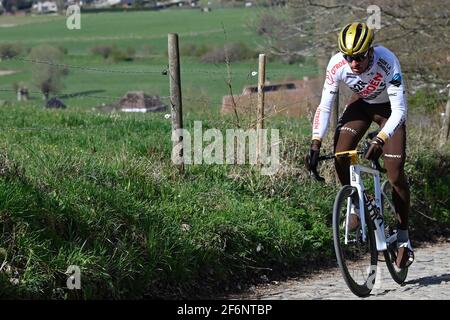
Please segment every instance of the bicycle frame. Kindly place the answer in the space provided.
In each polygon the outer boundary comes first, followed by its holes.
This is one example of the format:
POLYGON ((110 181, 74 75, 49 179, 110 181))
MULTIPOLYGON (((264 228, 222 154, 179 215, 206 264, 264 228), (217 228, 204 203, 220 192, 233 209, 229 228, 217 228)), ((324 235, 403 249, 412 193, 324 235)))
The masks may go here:
MULTIPOLYGON (((361 226, 364 226, 366 222, 365 219, 365 206, 362 204, 366 203, 365 190, 363 181, 361 177, 361 173, 364 172, 373 175, 375 194, 375 203, 379 210, 382 216, 383 216, 381 201, 380 173, 378 170, 359 165, 360 164, 352 164, 350 167, 350 171, 351 179, 350 184, 357 189, 358 193, 359 203, 360 203, 359 210, 361 226)), ((383 232, 375 232, 376 245, 378 251, 382 251, 387 249, 386 239, 384 235, 384 222, 380 225, 374 227, 381 230, 383 232)), ((347 208, 346 222, 345 239, 345 244, 349 243, 348 242, 348 230, 351 201, 352 200, 348 199, 347 208)), ((366 241, 366 237, 365 228, 362 228, 362 235, 363 241, 366 241)))
MULTIPOLYGON (((363 181, 361 177, 361 173, 367 173, 373 175, 375 194, 375 204, 382 219, 375 217, 374 222, 376 245, 378 251, 383 251, 387 249, 387 243, 384 232, 384 214, 381 201, 381 197, 380 174, 379 170, 359 165, 357 151, 353 150, 351 151, 347 151, 336 153, 336 156, 350 156, 351 163, 350 166, 350 185, 357 189, 359 201, 359 215, 361 226, 366 225, 365 216, 365 208, 364 203, 367 203, 367 198, 363 181), (379 225, 375 224, 379 221, 379 225)), ((345 232, 345 244, 348 244, 348 232, 351 204, 351 200, 350 197, 347 201, 346 223, 345 232)), ((365 228, 362 227, 362 240, 366 242, 366 235, 365 228)), ((388 238, 391 242, 392 239, 388 238)))

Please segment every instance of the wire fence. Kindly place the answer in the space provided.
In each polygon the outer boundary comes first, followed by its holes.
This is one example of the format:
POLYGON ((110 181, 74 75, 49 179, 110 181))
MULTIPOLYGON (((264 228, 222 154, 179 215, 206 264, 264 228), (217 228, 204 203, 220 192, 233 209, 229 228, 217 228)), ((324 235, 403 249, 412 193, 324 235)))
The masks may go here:
MULTIPOLYGON (((119 116, 112 114, 85 123, 76 121, 72 124, 64 121, 56 121, 49 126, 41 125, 30 125, 26 122, 21 126, 9 126, 0 124, 0 136, 5 137, 7 148, 13 150, 18 148, 26 152, 27 156, 39 158, 43 168, 51 175, 50 162, 26 143, 27 139, 41 133, 43 138, 52 141, 59 135, 70 139, 84 131, 84 137, 107 134, 108 130, 120 128, 125 136, 140 134, 153 128, 148 118, 137 116, 119 116), (132 124, 141 123, 145 127, 132 124)), ((209 109, 213 106, 218 107, 223 106, 225 96, 237 97, 241 95, 241 89, 249 86, 256 87, 258 82, 258 66, 256 62, 253 64, 241 65, 237 68, 230 64, 220 66, 215 64, 216 70, 188 67, 181 66, 181 76, 185 78, 196 75, 203 78, 203 89, 199 86, 184 87, 182 93, 183 106, 187 102, 193 105, 200 105, 209 109), (208 92, 208 85, 212 83, 222 88, 222 98, 218 98, 217 89, 215 95, 208 92), (237 81, 239 90, 234 85, 237 81)), ((146 82, 146 78, 165 83, 168 92, 170 76, 168 66, 140 67, 140 70, 125 70, 121 65, 115 68, 61 63, 48 60, 32 59, 25 57, 7 59, 25 65, 38 65, 67 70, 85 75, 87 80, 94 81, 90 78, 94 74, 110 76, 118 75, 115 80, 127 84, 128 79, 136 77, 141 84, 146 82)), ((237 128, 242 129, 242 124, 249 130, 255 129, 257 125, 256 114, 247 111, 256 111, 256 94, 250 94, 250 98, 245 105, 240 106, 242 114, 238 118, 231 114, 227 117, 216 117, 210 120, 207 116, 201 119, 206 126, 222 129, 237 128)), ((53 96, 61 100, 92 100, 96 105, 93 110, 103 111, 99 107, 108 106, 120 106, 121 100, 127 99, 126 95, 118 95, 119 90, 93 90, 87 81, 85 90, 76 90, 79 92, 63 92, 53 96)), ((171 115, 166 113, 171 111, 173 105, 171 96, 162 94, 154 96, 140 96, 144 103, 153 102, 155 98, 167 104, 167 108, 160 118, 166 120, 167 138, 171 134, 171 115)), ((283 102, 277 107, 272 107, 262 120, 266 121, 271 118, 284 113, 288 108, 304 103, 305 99, 301 98, 291 102, 283 102)), ((266 80, 271 77, 290 78, 296 72, 289 72, 269 69, 265 72, 266 80)), ((0 100, 3 95, 19 95, 18 86, 14 84, 14 88, 0 87, 0 100)), ((36 101, 39 97, 43 98, 43 93, 38 90, 26 90, 31 99, 36 101)), ((109 86, 110 81, 102 86, 109 86)), ((234 108, 238 108, 233 100, 234 108)))
MULTIPOLYGON (((17 61, 23 63, 52 66, 51 67, 70 70, 77 72, 82 72, 102 74, 114 74, 134 76, 139 75, 150 76, 154 77, 157 75, 168 78, 168 66, 161 66, 159 70, 148 70, 147 68, 143 70, 126 70, 86 66, 62 63, 56 63, 50 60, 31 59, 26 57, 12 57, 3 60, 6 61, 17 61)), ((227 87, 235 76, 245 76, 245 84, 249 84, 250 79, 256 76, 257 72, 252 69, 245 72, 239 72, 227 70, 216 71, 197 69, 187 69, 181 68, 182 76, 188 76, 194 74, 209 75, 208 82, 213 81, 222 82, 224 86, 224 92, 229 89, 227 87)), ((83 93, 60 93, 54 97, 64 99, 72 99, 76 98, 81 99, 92 99, 120 100, 124 96, 117 96, 83 93)), ((221 104, 222 101, 213 101, 210 99, 187 96, 182 97, 184 101, 192 102, 221 104)), ((0 94, 12 93, 16 94, 16 90, 5 88, 0 88, 0 94)), ((158 99, 170 100, 170 96, 158 95, 158 99)), ((40 96, 44 95, 38 91, 28 91, 29 94, 34 94, 40 96)))
MULTIPOLYGON (((97 101, 100 100, 108 100, 112 102, 117 102, 124 98, 124 96, 97 95, 85 93, 62 93, 54 96, 54 97, 60 99, 92 99, 97 101)), ((183 97, 183 101, 193 102, 195 103, 219 105, 223 102, 221 101, 208 98, 203 98, 183 97)), ((0 95, 3 94, 18 94, 14 89, 0 88, 0 95)), ((166 102, 170 104, 171 96, 157 96, 157 98, 166 102)), ((38 96, 43 96, 42 92, 38 91, 28 91, 28 93, 38 96)), ((142 97, 143 101, 154 101, 154 96, 147 97, 142 97)), ((104 105, 104 102, 99 102, 98 108, 104 105)), ((29 98, 30 101, 37 100, 34 98, 29 98)))
POLYGON ((114 69, 98 68, 84 66, 64 64, 62 63, 56 63, 52 61, 48 60, 43 60, 33 59, 21 57, 13 57, 8 59, 23 62, 27 62, 35 64, 42 64, 51 66, 59 68, 76 69, 85 71, 90 72, 109 73, 113 73, 134 75, 138 75, 159 74, 164 75, 166 71, 166 68, 159 71, 146 70, 140 71, 135 71, 114 69))
MULTIPOLYGON (((59 68, 79 70, 88 72, 105 73, 111 73, 135 75, 167 75, 168 71, 168 66, 160 66, 159 70, 137 70, 127 70, 103 68, 61 63, 57 63, 50 60, 33 59, 25 57, 10 57, 3 60, 6 61, 17 61, 35 64, 43 64, 59 68)), ((225 65, 212 64, 218 69, 222 67, 224 70, 210 70, 197 68, 193 69, 181 67, 181 72, 187 74, 191 74, 218 75, 222 77, 227 77, 228 70, 232 76, 255 77, 257 76, 257 63, 255 63, 253 67, 245 71, 236 71, 229 65, 223 64, 225 65)), ((289 74, 284 71, 274 71, 268 70, 266 75, 273 76, 285 76, 289 74)))
MULTIPOLYGON (((168 72, 168 66, 140 67, 140 70, 126 70, 121 67, 114 68, 63 63, 42 59, 37 59, 21 56, 8 58, 2 61, 14 61, 26 65, 44 65, 56 68, 70 70, 87 74, 89 80, 89 74, 109 75, 116 74, 120 76, 120 81, 126 82, 127 77, 144 76, 154 78, 160 76, 163 81, 169 82, 168 72)), ((236 68, 230 63, 223 65, 214 65, 217 70, 210 70, 181 66, 181 76, 186 77, 193 75, 208 75, 206 82, 219 81, 223 83, 224 96, 239 96, 241 90, 235 90, 232 83, 240 76, 240 84, 246 86, 256 86, 258 73, 257 68, 257 62, 236 68)), ((59 99, 81 100, 90 99, 97 102, 96 107, 118 105, 121 100, 127 97, 123 96, 99 93, 106 90, 93 90, 89 87, 89 90, 74 92, 64 92, 53 96, 59 99)), ((50 132, 55 132, 75 130, 91 130, 103 128, 110 128, 114 125, 63 127, 0 127, 1 132, 35 132, 39 131, 50 132)), ((199 93, 197 87, 193 90, 183 91, 182 97, 183 103, 200 104, 209 107, 222 105, 223 99, 214 98, 208 95, 208 90, 199 93)), ((264 117, 268 118, 282 113, 286 109, 297 104, 304 103, 304 98, 290 103, 285 103, 264 117)), ((171 97, 167 95, 145 96, 141 97, 145 105, 149 100, 153 102, 155 97, 171 106, 171 97)), ((42 92, 37 90, 27 90, 27 98, 32 101, 39 100, 36 96, 45 100, 42 92)), ((16 88, 2 87, 0 91, 0 101, 2 96, 19 95, 16 88)), ((273 76, 292 77, 290 72, 273 70, 266 71, 266 76, 273 76)), ((256 99, 251 97, 249 108, 255 108, 256 99)), ((145 78, 139 78, 139 81, 145 82, 145 78)))

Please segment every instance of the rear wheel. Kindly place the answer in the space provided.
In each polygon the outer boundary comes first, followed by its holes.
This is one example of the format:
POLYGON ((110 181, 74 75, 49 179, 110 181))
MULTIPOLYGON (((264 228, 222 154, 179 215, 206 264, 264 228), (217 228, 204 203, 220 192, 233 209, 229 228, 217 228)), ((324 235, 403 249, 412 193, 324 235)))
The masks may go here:
POLYGON ((376 247, 374 232, 372 223, 366 208, 365 213, 366 225, 357 227, 353 230, 348 230, 347 237, 347 243, 345 243, 345 239, 347 219, 346 218, 349 201, 357 205, 359 202, 357 188, 347 185, 341 188, 336 197, 333 210, 333 227, 334 247, 338 263, 344 279, 347 285, 354 294, 361 297, 364 297, 369 295, 375 283, 378 253, 376 247), (364 227, 366 238, 364 242, 362 238, 362 227, 364 227))
MULTIPOLYGON (((381 189, 382 191, 382 198, 383 214, 385 223, 385 227, 386 239, 388 239, 395 234, 397 221, 396 222, 395 209, 393 204, 392 193, 392 187, 389 181, 385 181, 382 185, 381 189)), ((388 244, 387 250, 384 251, 384 256, 387 267, 394 281, 400 284, 404 283, 406 279, 408 271, 408 268, 399 269, 395 263, 397 256, 397 242, 393 241, 388 244)))

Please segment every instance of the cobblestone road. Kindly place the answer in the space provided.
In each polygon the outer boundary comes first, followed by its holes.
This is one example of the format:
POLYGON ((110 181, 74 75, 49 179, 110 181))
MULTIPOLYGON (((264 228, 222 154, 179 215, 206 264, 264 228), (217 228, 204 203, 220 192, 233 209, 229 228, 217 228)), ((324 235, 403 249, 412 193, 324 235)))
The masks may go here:
MULTIPOLYGON (((380 262, 376 282, 371 295, 367 299, 427 299, 446 300, 450 299, 450 238, 446 242, 435 244, 429 244, 415 249, 415 261, 410 268, 405 284, 401 286, 393 281, 384 262, 380 262)), ((327 270, 315 275, 300 279, 294 279, 283 282, 274 282, 254 288, 246 294, 229 297, 233 299, 338 299, 361 299, 351 293, 344 281, 338 268, 327 270)))

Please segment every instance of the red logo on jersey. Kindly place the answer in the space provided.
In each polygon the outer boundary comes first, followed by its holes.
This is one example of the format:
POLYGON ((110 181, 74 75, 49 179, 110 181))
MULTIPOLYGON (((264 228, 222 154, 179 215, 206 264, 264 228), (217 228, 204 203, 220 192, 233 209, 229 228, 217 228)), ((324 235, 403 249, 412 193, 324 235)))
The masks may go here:
POLYGON ((381 73, 377 73, 369 82, 368 86, 362 91, 359 94, 362 96, 366 96, 370 94, 376 90, 379 86, 382 81, 383 76, 382 75, 381 73))
POLYGON ((333 76, 336 74, 337 70, 346 64, 347 64, 347 60, 343 59, 332 67, 331 70, 327 70, 326 75, 326 81, 328 85, 332 85, 336 82, 335 81, 333 76))
POLYGON ((342 60, 335 65, 333 67, 331 70, 332 75, 335 75, 336 71, 340 68, 346 64, 347 64, 347 61, 344 59, 342 60))
POLYGON ((320 112, 320 108, 319 107, 316 111, 315 117, 314 118, 313 127, 314 129, 318 129, 319 125, 320 112))
POLYGON ((335 82, 332 75, 330 71, 327 71, 326 74, 326 81, 328 85, 333 85, 335 82))

